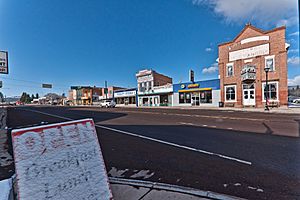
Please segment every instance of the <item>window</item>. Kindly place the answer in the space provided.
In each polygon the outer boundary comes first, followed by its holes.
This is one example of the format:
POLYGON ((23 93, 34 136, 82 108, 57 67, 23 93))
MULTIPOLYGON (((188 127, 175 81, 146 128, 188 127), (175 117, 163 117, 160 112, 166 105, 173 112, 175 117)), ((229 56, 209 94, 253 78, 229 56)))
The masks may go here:
POLYGON ((212 103, 212 90, 207 90, 209 91, 201 91, 200 94, 200 103, 212 103))
POLYGON ((274 101, 278 101, 278 82, 268 82, 268 88, 266 87, 266 83, 263 83, 262 87, 263 89, 264 98, 263 101, 266 101, 266 97, 268 97, 268 100, 274 101))
POLYGON ((233 86, 225 86, 225 101, 236 101, 236 85, 231 85, 233 86))
POLYGON ((191 103, 191 94, 189 93, 179 93, 179 103, 191 103))
POLYGON ((273 55, 271 56, 266 56, 265 59, 265 67, 267 67, 271 69, 268 71, 275 71, 275 56, 273 55))
POLYGON ((229 77, 234 75, 234 68, 233 63, 228 63, 226 66, 226 76, 229 77))

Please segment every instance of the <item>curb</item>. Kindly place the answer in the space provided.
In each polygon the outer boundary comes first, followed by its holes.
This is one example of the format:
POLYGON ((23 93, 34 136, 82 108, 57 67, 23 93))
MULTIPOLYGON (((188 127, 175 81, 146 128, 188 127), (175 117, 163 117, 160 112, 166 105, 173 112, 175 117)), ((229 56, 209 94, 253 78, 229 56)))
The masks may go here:
POLYGON ((118 184, 134 186, 143 187, 152 189, 163 190, 167 191, 180 193, 184 194, 193 195, 199 197, 204 197, 217 200, 245 200, 245 199, 228 195, 218 193, 209 191, 200 190, 188 187, 181 186, 162 183, 141 180, 129 179, 121 178, 109 177, 109 180, 110 184, 118 184))

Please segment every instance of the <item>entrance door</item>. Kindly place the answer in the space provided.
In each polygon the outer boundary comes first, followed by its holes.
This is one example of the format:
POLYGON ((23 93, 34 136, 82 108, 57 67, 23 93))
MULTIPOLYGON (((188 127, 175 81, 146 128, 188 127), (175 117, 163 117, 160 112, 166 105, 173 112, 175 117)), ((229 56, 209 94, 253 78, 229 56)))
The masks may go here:
POLYGON ((248 106, 255 106, 255 91, 254 84, 250 84, 252 85, 243 85, 243 105, 248 106))
POLYGON ((192 93, 192 106, 199 106, 200 104, 200 93, 192 93))

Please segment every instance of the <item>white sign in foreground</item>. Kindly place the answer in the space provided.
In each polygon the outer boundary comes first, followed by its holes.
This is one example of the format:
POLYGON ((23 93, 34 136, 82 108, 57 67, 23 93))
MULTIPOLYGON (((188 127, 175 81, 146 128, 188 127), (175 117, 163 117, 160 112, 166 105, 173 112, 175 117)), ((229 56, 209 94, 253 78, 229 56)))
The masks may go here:
POLYGON ((94 200, 101 200, 112 199, 112 194, 109 186, 107 174, 104 163, 93 120, 91 119, 80 120, 22 129, 17 129, 12 131, 12 137, 18 189, 18 199, 23 200, 94 200))

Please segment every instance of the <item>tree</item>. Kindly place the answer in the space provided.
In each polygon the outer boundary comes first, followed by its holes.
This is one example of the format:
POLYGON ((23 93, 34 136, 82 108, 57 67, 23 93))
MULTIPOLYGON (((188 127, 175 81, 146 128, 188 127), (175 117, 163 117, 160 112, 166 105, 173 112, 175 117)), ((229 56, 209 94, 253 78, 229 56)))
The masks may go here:
POLYGON ((32 94, 31 97, 31 101, 35 98, 34 94, 32 94))
POLYGON ((32 101, 30 95, 25 92, 23 92, 21 96, 20 101, 24 103, 30 103, 32 101))
POLYGON ((36 97, 34 98, 39 99, 39 95, 40 94, 36 93, 36 97))

